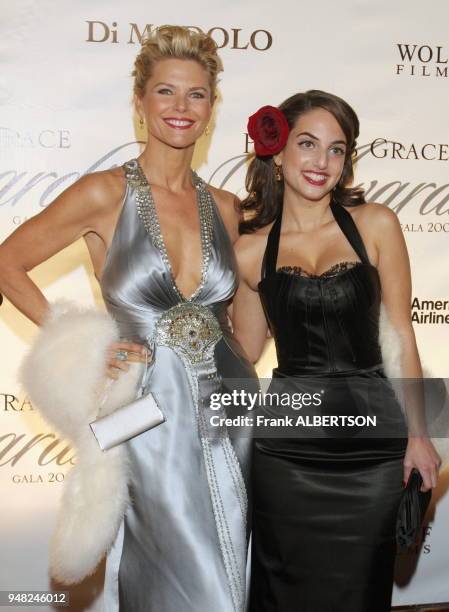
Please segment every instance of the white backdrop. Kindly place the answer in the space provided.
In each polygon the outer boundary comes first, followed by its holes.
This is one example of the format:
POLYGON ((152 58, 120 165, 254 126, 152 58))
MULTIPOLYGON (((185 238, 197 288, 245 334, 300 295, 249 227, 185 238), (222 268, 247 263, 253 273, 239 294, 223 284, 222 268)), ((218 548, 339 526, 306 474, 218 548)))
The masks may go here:
MULTIPOLYGON (((18 225, 48 204, 56 195, 84 173, 121 164, 137 154, 142 134, 132 111, 130 70, 139 46, 139 34, 156 25, 175 23, 210 30, 220 47, 225 68, 211 134, 201 139, 194 160, 199 173, 213 184, 243 195, 247 138, 245 133, 247 117, 263 104, 276 104, 297 91, 316 88, 336 93, 352 104, 361 118, 360 152, 355 183, 365 185, 369 199, 384 203, 396 210, 402 223, 412 262, 415 330, 422 358, 435 376, 448 377, 449 301, 449 162, 448 73, 449 45, 447 38, 449 6, 445 0, 437 0, 427 6, 418 0, 364 2, 360 0, 310 2, 254 0, 215 0, 166 6, 135 0, 125 3, 114 0, 78 1, 21 0, 3 4, 0 25, 2 67, 0 74, 0 240, 10 234, 18 225)), ((5 301, 0 310, 1 375, 0 380, 0 567, 0 589, 47 589, 47 546, 64 477, 74 455, 33 410, 16 381, 17 367, 35 332, 34 326, 5 301)), ((412 551, 400 559, 394 603, 448 602, 449 532, 449 471, 445 470, 435 495, 436 505, 419 551, 412 551)), ((35 269, 31 276, 50 300, 62 296, 86 304, 102 303, 84 243, 80 241, 35 269)), ((96 609, 100 600, 100 577, 72 590, 73 610, 96 609)), ((264 375, 274 366, 270 347, 258 367, 264 375)))

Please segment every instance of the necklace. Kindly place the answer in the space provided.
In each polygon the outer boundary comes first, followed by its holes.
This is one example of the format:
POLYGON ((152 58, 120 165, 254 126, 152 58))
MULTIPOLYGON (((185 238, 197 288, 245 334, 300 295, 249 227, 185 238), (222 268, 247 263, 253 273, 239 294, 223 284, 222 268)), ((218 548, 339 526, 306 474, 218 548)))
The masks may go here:
POLYGON ((213 204, 212 197, 205 183, 196 173, 192 170, 192 182, 196 189, 196 199, 198 208, 200 227, 200 238, 202 258, 200 283, 193 293, 188 298, 183 295, 176 282, 173 273, 165 242, 163 237, 151 187, 137 159, 134 159, 124 164, 124 169, 128 182, 136 191, 137 211, 152 241, 158 250, 171 279, 171 285, 180 300, 184 302, 191 302, 199 295, 203 288, 206 280, 210 260, 213 232, 213 204))

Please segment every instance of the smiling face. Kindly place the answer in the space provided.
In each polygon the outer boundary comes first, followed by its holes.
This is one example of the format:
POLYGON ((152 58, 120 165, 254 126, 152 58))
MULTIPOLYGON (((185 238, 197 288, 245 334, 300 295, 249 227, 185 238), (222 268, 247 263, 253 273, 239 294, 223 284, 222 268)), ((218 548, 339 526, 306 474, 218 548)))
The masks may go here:
POLYGON ((147 81, 143 97, 136 99, 136 105, 139 116, 146 121, 149 136, 169 146, 176 148, 187 148, 193 145, 206 128, 212 112, 213 98, 207 70, 196 61, 172 58, 156 61, 151 77, 147 81))
POLYGON ((275 162, 282 165, 286 189, 290 189, 306 200, 319 202, 325 199, 339 181, 344 167, 347 145, 345 135, 335 117, 327 110, 320 108, 316 108, 299 116, 290 132, 286 146, 280 154, 275 157, 275 162))

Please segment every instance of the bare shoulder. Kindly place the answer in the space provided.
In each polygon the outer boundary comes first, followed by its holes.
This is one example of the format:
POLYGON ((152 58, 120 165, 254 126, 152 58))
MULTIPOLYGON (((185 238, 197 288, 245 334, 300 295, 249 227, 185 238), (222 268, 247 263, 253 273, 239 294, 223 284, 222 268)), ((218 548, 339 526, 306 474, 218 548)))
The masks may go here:
POLYGON ((395 212, 393 211, 385 205, 373 202, 369 202, 364 204, 353 207, 347 207, 346 210, 350 212, 356 222, 360 222, 366 224, 375 223, 373 224, 393 225, 398 223, 398 218, 395 212))
POLYGON ((109 208, 123 197, 126 187, 126 181, 123 172, 120 168, 115 168, 108 170, 95 172, 84 175, 69 188, 90 203, 101 208, 105 206, 109 208))
POLYGON ((235 244, 235 249, 237 256, 244 258, 254 253, 258 253, 265 250, 268 234, 272 224, 270 224, 253 232, 240 235, 235 244))
POLYGON ((216 202, 219 207, 223 206, 226 208, 233 205, 235 202, 239 202, 237 196, 231 192, 227 190, 217 188, 209 184, 208 183, 207 187, 212 194, 216 202))
POLYGON ((260 274, 261 266, 267 242, 267 238, 271 225, 259 229, 252 233, 247 234, 243 234, 239 237, 234 246, 241 275, 252 288, 256 289, 257 285, 260 280, 260 274))
POLYGON ((238 227, 241 216, 239 205, 239 200, 236 195, 226 190, 221 189, 208 185, 208 188, 212 195, 217 205, 221 216, 231 238, 232 242, 235 242, 238 237, 238 227))
POLYGON ((353 217, 359 229, 368 236, 376 234, 378 237, 382 231, 388 233, 401 231, 399 220, 395 212, 383 204, 370 202, 354 207, 345 208, 353 217))

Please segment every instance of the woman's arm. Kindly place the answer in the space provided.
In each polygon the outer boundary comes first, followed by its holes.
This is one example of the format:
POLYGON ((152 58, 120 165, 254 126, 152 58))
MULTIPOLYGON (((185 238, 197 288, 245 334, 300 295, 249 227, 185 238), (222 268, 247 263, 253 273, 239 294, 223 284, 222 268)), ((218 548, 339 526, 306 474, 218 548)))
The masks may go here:
POLYGON ((427 435, 425 420, 425 410, 423 392, 423 386, 418 382, 422 377, 422 370, 411 318, 411 281, 410 264, 404 237, 396 214, 386 207, 374 204, 367 207, 370 231, 378 253, 378 267, 382 290, 382 299, 388 317, 399 337, 401 353, 401 366, 402 378, 411 380, 405 382, 404 389, 405 406, 407 413, 409 432, 409 440, 404 465, 404 480, 406 483, 413 467, 417 468, 422 475, 425 490, 436 486, 441 461, 427 435))
POLYGON ((260 259, 254 236, 246 235, 240 237, 235 246, 236 253, 239 270, 240 282, 233 303, 232 321, 234 334, 244 350, 249 360, 254 363, 260 358, 266 341, 268 328, 265 316, 257 288, 257 280, 253 278, 256 270, 260 270, 260 259))
MULTIPOLYGON (((117 197, 117 181, 106 173, 96 173, 84 176, 57 197, 47 208, 24 223, 0 245, 0 292, 19 310, 27 317, 39 326, 44 322, 49 306, 45 296, 27 274, 32 269, 89 232, 95 232, 106 243, 106 228, 110 228, 112 216, 118 216, 114 202, 117 197)), ((124 370, 130 368, 125 361, 119 361, 114 358, 116 349, 122 348, 141 353, 142 346, 132 343, 120 343, 111 347, 108 373, 113 378, 117 378, 117 368, 124 370)))
POLYGON ((105 183, 95 175, 85 175, 61 194, 44 210, 19 226, 0 246, 0 290, 14 306, 37 325, 41 325, 48 309, 48 303, 43 294, 36 285, 28 276, 28 272, 84 235, 92 231, 99 233, 99 228, 110 203, 107 198, 108 192, 105 183))

